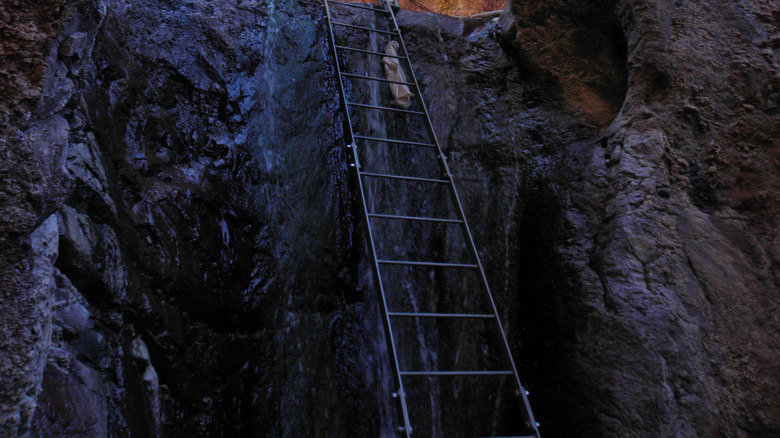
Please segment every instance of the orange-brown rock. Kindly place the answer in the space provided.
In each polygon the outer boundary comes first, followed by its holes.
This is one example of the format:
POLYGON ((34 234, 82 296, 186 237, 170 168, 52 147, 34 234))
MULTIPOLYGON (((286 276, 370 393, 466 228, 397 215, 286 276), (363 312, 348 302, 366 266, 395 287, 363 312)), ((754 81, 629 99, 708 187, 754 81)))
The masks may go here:
POLYGON ((16 118, 27 116, 37 103, 40 93, 47 64, 45 60, 53 34, 52 21, 56 20, 62 0, 54 1, 32 1, 10 0, 0 3, 0 134, 1 136, 16 118))
POLYGON ((596 126, 603 127, 614 119, 622 105, 627 86, 626 45, 621 25, 609 7, 600 2, 581 2, 573 5, 560 2, 514 2, 512 6, 517 43, 522 47, 522 57, 530 68, 535 68, 551 77, 551 86, 559 88, 563 99, 585 119, 596 126))
MULTIPOLYGON (((504 9, 506 5, 506 0, 398 0, 402 9, 419 12, 432 12, 437 14, 441 14, 457 16, 470 16, 479 13, 504 9)), ((369 0, 347 0, 350 1, 359 1, 365 3, 376 3, 369 0)))
POLYGON ((502 0, 418 0, 415 2, 411 0, 400 0, 399 2, 402 8, 414 11, 424 12, 428 10, 438 14, 442 14, 460 16, 468 16, 479 13, 503 9, 506 5, 506 1, 502 0), (423 5, 422 9, 419 5, 423 5))

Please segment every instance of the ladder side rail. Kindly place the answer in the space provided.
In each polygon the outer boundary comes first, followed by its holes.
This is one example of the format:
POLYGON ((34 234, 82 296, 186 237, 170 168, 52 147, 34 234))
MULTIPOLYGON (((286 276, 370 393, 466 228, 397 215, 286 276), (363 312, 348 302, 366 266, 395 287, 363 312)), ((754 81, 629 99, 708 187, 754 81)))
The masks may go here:
POLYGON ((433 128, 428 109, 423 99, 421 90, 413 68, 411 68, 411 60, 394 12, 386 3, 393 25, 398 35, 399 41, 410 66, 410 73, 416 89, 419 94, 419 101, 425 115, 427 129, 432 140, 436 144, 440 162, 450 183, 449 185, 450 193, 454 202, 457 216, 462 222, 462 227, 479 270, 482 284, 488 296, 495 318, 495 322, 502 339, 507 359, 524 404, 522 414, 528 427, 533 430, 534 435, 539 438, 539 430, 529 403, 525 389, 520 381, 516 366, 493 295, 491 291, 465 215, 462 204, 456 190, 453 177, 433 128))
POLYGON ((360 196, 360 202, 363 213, 363 222, 366 232, 366 239, 372 263, 372 269, 374 274, 383 320, 383 325, 388 346, 391 366, 393 370, 393 379, 397 387, 401 406, 404 437, 411 438, 411 429, 403 382, 392 330, 391 320, 388 314, 388 307, 374 242, 365 193, 360 175, 360 164, 354 137, 352 122, 347 103, 343 80, 341 71, 328 1, 324 0, 328 28, 334 60, 338 77, 341 104, 345 112, 348 138, 348 149, 352 150, 351 167, 355 169, 356 178, 360 196))

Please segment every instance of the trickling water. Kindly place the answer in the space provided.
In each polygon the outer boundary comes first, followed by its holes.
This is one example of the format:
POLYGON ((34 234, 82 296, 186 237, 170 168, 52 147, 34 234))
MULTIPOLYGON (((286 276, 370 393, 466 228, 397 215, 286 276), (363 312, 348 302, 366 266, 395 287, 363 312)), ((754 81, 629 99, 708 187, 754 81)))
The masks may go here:
MULTIPOLYGON (((416 436, 447 437, 499 435, 496 426, 507 409, 501 410, 502 392, 510 386, 510 380, 502 378, 489 383, 460 380, 418 377, 404 380, 412 424, 416 436)), ((477 320, 433 321, 429 318, 392 319, 400 367, 406 371, 496 369, 497 347, 484 341, 491 321, 477 320)), ((381 274, 390 312, 490 313, 478 274, 440 268, 395 267, 384 265, 381 274)), ((380 219, 372 219, 371 225, 378 257, 384 259, 468 263, 475 262, 466 249, 466 240, 458 226, 444 224, 380 219)), ((439 185, 364 177, 363 182, 369 212, 375 213, 456 219, 455 207, 446 189, 439 185)), ((361 171, 432 178, 444 178, 435 150, 405 145, 358 141, 361 171)), ((432 143, 422 117, 377 110, 352 108, 351 113, 355 135, 432 143)), ((388 83, 350 79, 345 85, 349 101, 388 108, 392 99, 388 83)), ((373 77, 385 77, 380 56, 352 52, 343 55, 344 72, 373 77)), ((338 36, 346 46, 383 53, 389 40, 384 34, 345 30, 338 36)), ((369 13, 350 13, 339 16, 339 20, 388 31, 388 22, 369 13)), ((382 367, 383 385, 391 385, 392 379, 386 361, 378 360, 382 367)), ((383 402, 383 412, 398 412, 396 403, 387 397, 383 402)), ((378 358, 387 358, 386 344, 376 345, 378 358)), ((386 423, 381 436, 396 436, 386 423)), ((423 111, 415 96, 410 110, 423 111)), ((401 59, 402 66, 411 80, 409 66, 401 59)), ((383 387, 385 395, 395 392, 396 388, 383 387)), ((370 294, 374 294, 371 279, 366 278, 370 294)), ((400 424, 400 417, 396 414, 395 425, 400 424)))
MULTIPOLYGON (((369 361, 382 370, 377 373, 380 378, 378 384, 381 388, 378 402, 379 410, 383 417, 380 426, 379 436, 383 438, 393 438, 397 436, 395 429, 397 425, 401 424, 399 410, 390 394, 397 392, 397 388, 392 387, 392 371, 388 360, 389 354, 386 340, 383 335, 375 344, 376 356, 369 361)), ((353 97, 353 101, 376 105, 381 105, 381 97, 380 82, 368 82, 347 85, 354 96, 367 96, 369 100, 353 97)), ((359 153, 362 169, 382 169, 382 163, 387 161, 385 145, 376 145, 372 148, 360 146, 359 153)), ((369 136, 386 137, 385 120, 375 111, 362 111, 364 131, 359 133, 369 136)), ((347 59, 348 71, 367 76, 379 77, 381 73, 376 63, 368 62, 363 56, 355 55, 347 59)), ((374 51, 380 51, 380 38, 373 32, 365 42, 355 36, 348 38, 348 45, 374 51), (364 48, 360 43, 366 44, 364 48)), ((364 181, 369 211, 377 211, 380 189, 375 181, 364 181)), ((384 333, 378 305, 369 306, 372 318, 366 321, 369 332, 384 333)), ((370 270, 366 265, 364 281, 370 302, 375 296, 375 282, 370 270)), ((361 25, 376 26, 375 18, 370 14, 361 14, 361 25)), ((373 370, 367 369, 366 373, 373 374, 369 378, 374 376, 373 370)), ((346 16, 340 19, 346 21, 346 16)))
MULTIPOLYGON (((422 215, 422 212, 408 209, 415 194, 409 192, 415 189, 419 191, 420 187, 411 187, 407 184, 389 184, 376 181, 367 181, 366 190, 370 212, 384 211, 395 214, 409 214, 422 215)), ((435 346, 429 342, 437 343, 435 333, 426 333, 419 320, 415 320, 412 327, 406 328, 412 330, 416 341, 411 345, 398 344, 399 356, 413 357, 417 360, 408 360, 407 369, 411 367, 411 362, 416 364, 415 369, 426 370, 435 370, 439 368, 435 346)), ((395 144, 378 143, 365 146, 362 154, 366 168, 393 174, 413 174, 406 165, 410 160, 398 156, 407 148, 395 144)), ((426 259, 425 254, 409 250, 415 240, 412 234, 414 230, 410 223, 392 225, 394 239, 377 239, 375 243, 378 254, 391 254, 398 259, 426 259)), ((399 123, 397 116, 384 114, 380 111, 366 111, 367 136, 382 138, 403 138, 407 133, 403 122, 399 123), (387 117, 394 122, 394 129, 388 130, 387 117)), ((397 291, 395 287, 400 276, 389 273, 386 277, 389 292, 404 293, 403 301, 408 302, 413 312, 425 312, 435 307, 433 293, 423 293, 418 284, 406 281, 397 291)), ((442 431, 439 386, 432 384, 427 395, 430 408, 427 413, 433 431, 442 431)), ((371 82, 367 85, 370 105, 388 106, 390 101, 389 87, 385 83, 371 82)), ((367 63, 367 76, 384 77, 383 67, 378 56, 367 63)), ((387 43, 375 33, 370 36, 370 50, 383 52, 387 43)), ((421 199, 417 196, 417 201, 425 205, 432 204, 436 201, 421 199)), ((387 227, 391 224, 376 223, 376 228, 387 227)), ((410 410, 415 408, 414 400, 409 400, 410 410)), ((429 240, 428 236, 422 236, 421 242, 429 240)), ((399 323, 395 331, 403 327, 399 323)))

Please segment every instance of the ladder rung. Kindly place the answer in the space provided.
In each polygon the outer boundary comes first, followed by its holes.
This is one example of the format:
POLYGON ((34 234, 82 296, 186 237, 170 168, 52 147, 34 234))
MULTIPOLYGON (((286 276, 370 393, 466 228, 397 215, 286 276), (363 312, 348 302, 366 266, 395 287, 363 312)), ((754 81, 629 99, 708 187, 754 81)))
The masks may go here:
POLYGON ((402 376, 444 377, 455 376, 483 376, 506 375, 512 375, 513 371, 402 371, 398 374, 402 376))
POLYGON ((394 35, 398 35, 397 32, 375 29, 368 27, 349 24, 345 23, 335 22, 331 22, 332 25, 345 27, 359 29, 383 34, 394 35))
POLYGON ((387 13, 387 9, 380 9, 368 6, 361 5, 359 4, 339 2, 340 1, 326 0, 329 2, 328 3, 340 5, 350 7, 361 9, 369 10, 371 11, 383 13, 387 13))
POLYGON ((473 264, 453 263, 435 262, 413 261, 391 260, 377 260, 377 263, 381 264, 398 265, 420 266, 439 267, 462 268, 468 268, 475 269, 479 267, 479 265, 473 264))
POLYGON ((355 48, 346 46, 336 45, 337 50, 338 49, 357 52, 370 54, 379 56, 386 57, 401 59, 407 59, 403 56, 391 55, 380 52, 373 51, 355 48))
POLYGON ((367 215, 371 218, 387 219, 402 220, 417 221, 430 222, 445 223, 458 224, 463 222, 457 219, 438 218, 428 217, 408 216, 400 215, 378 214, 371 213, 367 215))
POLYGON ((423 112, 413 111, 388 107, 372 105, 355 103, 351 102, 347 102, 347 105, 370 109, 374 109, 386 111, 390 111, 410 114, 417 115, 426 115, 423 112))
POLYGON ((404 220, 416 221, 435 222, 447 223, 458 224, 463 222, 460 220, 455 219, 437 218, 425 217, 409 216, 399 215, 377 214, 372 213, 367 215, 371 218, 387 219, 404 220))
POLYGON ((537 438, 537 436, 535 435, 525 435, 521 436, 510 436, 492 437, 476 437, 479 438, 537 438))
POLYGON ((388 312, 388 315, 392 317, 399 317, 422 318, 464 318, 485 319, 494 318, 494 315, 490 314, 466 314, 444 313, 421 313, 399 312, 388 312))
POLYGON ((414 86, 416 84, 409 82, 405 82, 395 81, 377 77, 360 75, 349 73, 343 73, 340 75, 347 77, 370 80, 388 83, 398 84, 410 86, 414 86))
POLYGON ((366 141, 370 141, 391 143, 408 145, 415 146, 436 148, 435 144, 428 143, 424 143, 409 141, 372 137, 354 135, 354 138, 366 141))
POLYGON ((420 182, 437 183, 449 184, 450 181, 441 179, 435 179, 415 177, 396 175, 365 172, 360 172, 361 176, 373 177, 390 179, 394 179, 412 181, 420 182))

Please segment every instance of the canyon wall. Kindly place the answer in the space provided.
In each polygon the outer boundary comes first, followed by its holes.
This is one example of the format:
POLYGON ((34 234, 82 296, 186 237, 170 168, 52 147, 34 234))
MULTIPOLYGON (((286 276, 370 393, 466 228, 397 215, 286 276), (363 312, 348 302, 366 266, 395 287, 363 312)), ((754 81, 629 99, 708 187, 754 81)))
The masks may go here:
POLYGON ((3 20, 19 42, 4 54, 19 63, 8 66, 8 129, 3 131, 3 274, 0 436, 342 436, 345 430, 363 437, 377 420, 373 366, 357 366, 372 359, 358 352, 377 337, 358 315, 362 294, 357 291, 350 199, 339 140, 341 119, 321 7, 310 2, 131 2, 121 1, 73 1, 65 5, 22 3, 4 11, 3 20), (307 416, 303 413, 334 408, 336 398, 348 409, 332 415, 307 416))
MULTIPOLYGON (((20 1, 0 6, 4 44, 0 187, 1 350, 0 355, 0 436, 392 436, 394 414, 388 391, 388 372, 343 149, 342 115, 321 4, 309 1, 163 1, 87 0, 64 3, 20 1)), ((439 138, 448 156, 493 290, 496 294, 543 436, 697 436, 772 437, 780 434, 780 238, 778 234, 779 99, 777 14, 770 1, 707 2, 513 0, 499 21, 470 20, 404 11, 398 14, 439 138)))
POLYGON ((432 12, 436 14, 442 14, 465 17, 480 13, 504 9, 507 3, 503 0, 419 0, 415 2, 411 0, 399 0, 399 4, 403 10, 407 10, 421 12, 432 12), (424 7, 423 9, 419 5, 424 7))
POLYGON ((778 337, 780 327, 778 193, 780 78, 778 74, 778 15, 769 2, 658 2, 641 0, 590 2, 514 0, 503 27, 507 43, 522 61, 559 85, 560 97, 584 119, 600 120, 593 110, 610 102, 609 95, 598 89, 609 83, 593 76, 605 73, 610 50, 598 33, 616 22, 626 37, 628 85, 625 101, 615 120, 590 141, 562 146, 554 171, 539 180, 538 210, 550 215, 530 239, 545 247, 546 258, 528 255, 529 288, 521 295, 521 305, 527 306, 524 347, 542 366, 531 372, 562 391, 554 396, 545 392, 537 405, 540 412, 568 411, 550 426, 558 436, 578 430, 577 436, 776 436, 780 430, 780 387, 778 337))

